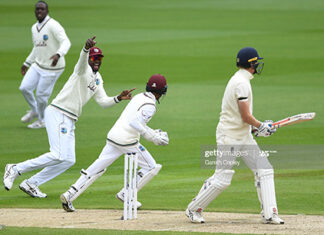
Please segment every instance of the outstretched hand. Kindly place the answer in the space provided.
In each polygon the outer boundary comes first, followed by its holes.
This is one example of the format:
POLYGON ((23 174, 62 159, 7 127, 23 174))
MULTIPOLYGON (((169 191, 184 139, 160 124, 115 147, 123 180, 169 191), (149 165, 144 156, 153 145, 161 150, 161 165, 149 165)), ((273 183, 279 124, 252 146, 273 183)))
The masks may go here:
POLYGON ((87 50, 94 46, 95 46, 95 45, 97 42, 93 40, 97 37, 96 36, 92 36, 94 37, 88 39, 85 44, 85 49, 87 49, 87 50))
POLYGON ((134 88, 130 90, 123 90, 119 96, 117 97, 119 101, 124 100, 129 100, 133 97, 132 96, 131 92, 135 90, 137 88, 134 88))

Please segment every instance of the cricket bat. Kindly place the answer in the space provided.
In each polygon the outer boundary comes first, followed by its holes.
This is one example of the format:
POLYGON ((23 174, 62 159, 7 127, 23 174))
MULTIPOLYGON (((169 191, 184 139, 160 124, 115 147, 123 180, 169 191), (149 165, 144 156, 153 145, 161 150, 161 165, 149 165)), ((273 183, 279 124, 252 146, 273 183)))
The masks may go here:
POLYGON ((299 114, 277 121, 272 124, 272 128, 279 128, 285 126, 291 125, 299 123, 313 120, 316 114, 317 113, 313 112, 311 113, 303 113, 299 114))
MULTIPOLYGON (((311 113, 303 113, 299 114, 274 122, 271 127, 274 129, 274 128, 278 128, 277 129, 281 127, 295 124, 299 123, 313 120, 316 114, 317 113, 313 112, 311 113)), ((252 129, 252 134, 255 134, 257 130, 258 129, 252 129)))

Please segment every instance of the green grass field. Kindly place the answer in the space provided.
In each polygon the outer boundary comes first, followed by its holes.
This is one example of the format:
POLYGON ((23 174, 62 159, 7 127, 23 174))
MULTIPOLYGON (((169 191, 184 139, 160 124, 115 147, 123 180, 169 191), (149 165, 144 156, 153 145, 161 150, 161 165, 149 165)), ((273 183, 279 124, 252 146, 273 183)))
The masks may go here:
MULTIPOLYGON (((63 25, 72 43, 72 47, 66 57, 67 67, 57 83, 50 101, 58 93, 71 73, 86 39, 94 34, 105 55, 101 69, 107 93, 114 96, 123 89, 136 87, 136 93, 144 91, 145 83, 152 73, 163 73, 167 78, 169 87, 167 95, 158 106, 158 111, 149 125, 153 128, 160 128, 169 132, 170 145, 162 148, 144 140, 141 141, 163 167, 159 175, 138 194, 144 209, 183 210, 198 191, 206 178, 213 174, 213 169, 200 169, 200 145, 215 144, 215 131, 219 116, 221 101, 227 81, 236 70, 235 57, 239 49, 246 46, 254 46, 264 58, 265 66, 263 73, 252 80, 254 99, 254 115, 261 120, 269 119, 276 120, 295 114, 314 111, 318 114, 314 121, 281 129, 270 138, 256 139, 260 144, 285 146, 293 150, 295 145, 309 147, 303 156, 299 156, 296 164, 293 153, 282 160, 269 158, 274 162, 277 200, 280 214, 324 214, 324 160, 321 149, 324 142, 324 79, 323 53, 324 49, 324 2, 320 0, 259 1, 253 0, 242 1, 234 0, 164 0, 160 1, 146 0, 141 1, 95 0, 89 2, 72 0, 68 1, 48 1, 50 15, 63 25)), ((45 130, 30 130, 19 120, 28 108, 18 88, 22 78, 19 69, 32 48, 30 28, 36 20, 33 12, 35 1, 15 0, 2 0, 0 4, 0 35, 1 39, 0 58, 0 176, 6 164, 20 162, 47 152, 49 147, 45 130)), ((39 188, 49 196, 46 200, 33 199, 20 191, 18 184, 36 172, 27 173, 17 179, 11 191, 0 190, 0 207, 41 208, 60 208, 59 195, 78 179, 80 169, 88 167, 98 156, 105 144, 106 134, 117 119, 127 102, 106 110, 102 109, 92 100, 84 107, 82 115, 76 125, 76 164, 68 171, 39 188)), ((259 213, 259 204, 254 186, 253 174, 247 169, 236 169, 231 186, 208 207, 207 211, 247 212, 259 213)), ((113 197, 123 185, 123 166, 121 157, 74 204, 76 208, 122 208, 122 204, 113 197)))

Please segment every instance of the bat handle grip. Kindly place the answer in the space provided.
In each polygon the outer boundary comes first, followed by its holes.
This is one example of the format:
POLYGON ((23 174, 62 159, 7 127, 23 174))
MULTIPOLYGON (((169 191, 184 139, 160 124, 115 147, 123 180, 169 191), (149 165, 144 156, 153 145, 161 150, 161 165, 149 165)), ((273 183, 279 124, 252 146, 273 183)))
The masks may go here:
POLYGON ((272 129, 278 129, 280 126, 280 124, 277 124, 273 125, 272 123, 271 128, 272 129))

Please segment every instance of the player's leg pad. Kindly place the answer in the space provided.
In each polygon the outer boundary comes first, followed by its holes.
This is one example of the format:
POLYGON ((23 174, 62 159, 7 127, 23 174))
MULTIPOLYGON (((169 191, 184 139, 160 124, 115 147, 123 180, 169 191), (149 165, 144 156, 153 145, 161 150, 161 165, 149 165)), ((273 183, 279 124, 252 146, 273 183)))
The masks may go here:
POLYGON ((273 169, 259 169, 257 172, 258 176, 260 180, 261 198, 261 200, 263 204, 263 210, 265 219, 269 219, 273 217, 273 214, 278 214, 276 199, 275 193, 274 178, 274 173, 273 169))
POLYGON ((206 181, 205 182, 200 192, 199 193, 188 206, 189 211, 201 211, 209 205, 211 201, 215 199, 218 195, 230 185, 234 171, 235 170, 226 170, 222 169, 220 170, 216 170, 215 174, 206 181))
POLYGON ((76 192, 70 199, 71 203, 73 201, 81 194, 97 179, 102 175, 103 175, 106 170, 106 168, 103 170, 102 170, 95 174, 91 176, 90 176, 88 172, 87 172, 83 169, 80 171, 81 175, 80 177, 74 185, 72 185, 76 192))
POLYGON ((263 205, 261 191, 261 187, 260 178, 257 171, 254 171, 255 179, 255 185, 257 192, 258 198, 260 202, 261 206, 262 211, 263 209, 263 205))
POLYGON ((138 174, 139 181, 138 179, 137 190, 139 191, 148 183, 153 179, 153 177, 157 175, 161 169, 162 167, 162 165, 158 164, 156 164, 155 168, 150 169, 148 172, 143 175, 142 175, 140 171, 138 174))

